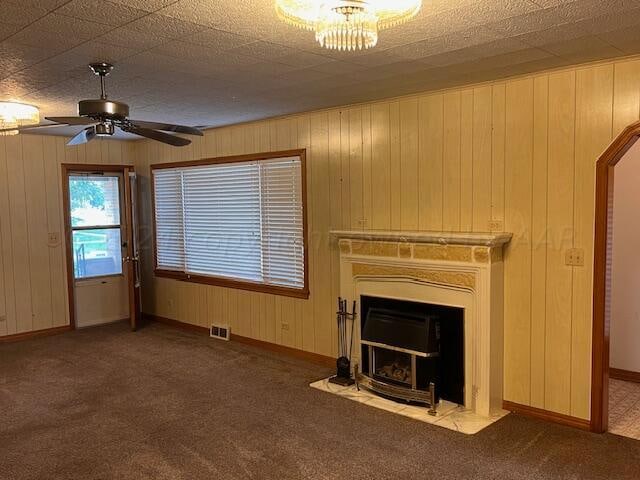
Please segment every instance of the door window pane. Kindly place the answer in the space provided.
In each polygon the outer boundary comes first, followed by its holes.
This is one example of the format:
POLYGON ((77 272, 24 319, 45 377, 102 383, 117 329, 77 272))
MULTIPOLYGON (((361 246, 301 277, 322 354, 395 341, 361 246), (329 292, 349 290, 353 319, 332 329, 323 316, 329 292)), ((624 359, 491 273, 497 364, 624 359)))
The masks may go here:
POLYGON ((75 278, 85 278, 108 275, 121 274, 122 272, 121 237, 119 228, 103 229, 73 231, 73 248, 74 268, 75 278))
POLYGON ((71 221, 72 227, 100 226, 111 226, 120 225, 119 184, 117 176, 109 176, 91 175, 87 176, 71 175, 69 179, 69 187, 71 211, 71 221))

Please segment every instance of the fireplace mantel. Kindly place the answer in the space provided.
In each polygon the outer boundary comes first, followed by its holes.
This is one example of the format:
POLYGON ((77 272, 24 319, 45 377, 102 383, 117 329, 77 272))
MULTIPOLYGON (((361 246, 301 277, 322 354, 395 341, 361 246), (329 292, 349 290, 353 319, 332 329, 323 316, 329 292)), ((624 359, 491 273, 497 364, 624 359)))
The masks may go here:
POLYGON ((423 231, 392 231, 372 230, 368 231, 356 230, 331 230, 331 235, 339 239, 350 239, 354 240, 426 243, 445 245, 460 245, 494 247, 499 247, 509 243, 512 237, 512 233, 470 233, 423 231))
MULTIPOLYGON (((503 248, 511 239, 511 233, 474 233, 363 231, 336 230, 330 233, 337 241, 340 258, 340 294, 342 298, 356 302, 358 312, 362 296, 368 296, 464 308, 465 367, 465 397, 464 408, 486 419, 502 409, 503 356, 503 312, 504 278, 503 248)), ((355 346, 360 343, 360 325, 356 323, 354 331, 355 346)), ((355 352, 353 358, 354 365, 360 362, 359 353, 355 352)))

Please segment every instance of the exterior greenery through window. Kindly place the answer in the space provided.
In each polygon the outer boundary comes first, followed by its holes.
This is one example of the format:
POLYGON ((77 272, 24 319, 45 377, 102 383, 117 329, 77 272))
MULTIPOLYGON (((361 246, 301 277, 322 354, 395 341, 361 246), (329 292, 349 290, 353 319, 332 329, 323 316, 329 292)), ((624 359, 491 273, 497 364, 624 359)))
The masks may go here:
POLYGON ((180 279, 306 298, 308 294, 305 235, 306 227, 304 175, 305 163, 304 150, 224 158, 152 166, 154 195, 156 274, 180 279))
POLYGON ((69 179, 69 193, 74 273, 76 279, 122 274, 122 260, 119 177, 115 175, 96 175, 70 174, 69 179))

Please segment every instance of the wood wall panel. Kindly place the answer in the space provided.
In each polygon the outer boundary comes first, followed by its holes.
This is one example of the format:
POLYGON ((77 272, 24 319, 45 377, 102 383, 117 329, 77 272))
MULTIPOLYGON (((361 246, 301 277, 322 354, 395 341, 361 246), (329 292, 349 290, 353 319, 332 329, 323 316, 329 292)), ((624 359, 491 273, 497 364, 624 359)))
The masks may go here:
POLYGON ((3 321, 0 322, 0 335, 8 335, 11 331, 15 331, 16 310, 15 307, 15 289, 13 271, 12 236, 9 209, 9 184, 8 169, 6 153, 6 142, 0 142, 0 267, 2 267, 0 282, 1 291, 0 298, 0 313, 3 317, 3 321))
POLYGON ((65 147, 66 138, 59 137, 28 135, 0 137, 0 336, 64 326, 69 324, 65 258, 63 243, 63 225, 61 183, 61 164, 65 162, 74 163, 120 163, 133 160, 134 144, 114 141, 97 140, 85 146, 65 147), (49 239, 49 233, 56 234, 57 238, 49 239))
POLYGON ((614 91, 613 114, 613 135, 616 136, 621 133, 624 128, 640 118, 640 113, 639 109, 640 101, 640 60, 632 60, 634 61, 621 62, 613 65, 614 71, 614 91))
MULTIPOLYGON (((505 190, 504 179, 505 157, 506 101, 506 85, 501 83, 493 86, 492 91, 492 103, 491 107, 492 129, 492 153, 491 176, 492 185, 491 192, 491 220, 504 223, 504 204, 505 200, 504 196, 505 190)), ((492 230, 504 230, 495 228, 492 230)))
MULTIPOLYGON (((597 157, 618 130, 640 116, 640 62, 634 59, 536 74, 498 82, 304 114, 207 131, 201 148, 203 157, 270 150, 289 145, 308 148, 308 203, 310 242, 309 251, 311 295, 309 300, 286 300, 268 295, 204 286, 207 313, 196 320, 177 317, 175 306, 182 291, 171 279, 146 280, 145 301, 152 313, 188 322, 215 321, 232 324, 243 335, 327 355, 336 354, 335 301, 338 290, 338 248, 327 232, 334 228, 447 230, 484 232, 492 225, 515 234, 505 256, 505 400, 588 419, 591 321, 591 268, 565 266, 566 249, 585 248, 587 264, 592 259, 593 171, 597 157), (239 317, 249 317, 245 327, 239 317)), ((148 164, 171 160, 165 148, 146 141, 136 143, 136 165, 148 176, 148 164)), ((143 269, 149 275, 152 269, 149 256, 143 269)))
POLYGON ((544 409, 545 401, 545 360, 546 326, 547 270, 547 249, 548 233, 547 228, 548 208, 548 117, 549 113, 548 96, 548 76, 536 77, 534 83, 533 116, 533 159, 532 174, 531 239, 532 243, 531 260, 531 337, 530 341, 531 359, 531 389, 530 394, 532 407, 544 409))
POLYGON ((460 92, 444 93, 443 114, 443 178, 442 182, 443 188, 443 231, 460 231, 461 174, 461 96, 460 92))
MULTIPOLYGON (((610 143, 612 136, 614 65, 604 65, 585 70, 581 70, 576 73, 576 113, 574 193, 574 248, 584 249, 585 265, 593 265, 594 230, 595 171, 592 159, 598 157, 610 143)), ((591 354, 591 323, 593 276, 592 268, 574 268, 572 297, 571 392, 571 415, 584 418, 590 415, 590 392, 591 364, 582 360, 591 354)))
POLYGON ((575 70, 549 75, 548 197, 548 213, 547 284, 545 358, 545 408, 564 415, 570 413, 572 306, 572 284, 574 267, 565 265, 565 251, 573 246, 573 216, 575 157, 575 70))
POLYGON ((400 205, 400 228, 404 230, 417 230, 418 226, 419 209, 418 205, 419 179, 417 174, 418 170, 418 150, 419 146, 418 135, 419 128, 418 123, 418 98, 411 98, 400 101, 399 107, 400 123, 400 194, 401 198, 400 205))
MULTIPOLYGON (((472 215, 473 219, 472 231, 487 231, 491 219, 492 197, 492 141, 493 133, 492 110, 492 99, 493 89, 490 85, 474 89, 473 104, 473 120, 472 133, 473 143, 472 147, 473 165, 473 192, 472 205, 473 211, 472 215)), ((469 135, 465 130, 464 135, 469 135)))
MULTIPOLYGON (((371 167, 372 172, 371 179, 371 228, 382 230, 391 229, 391 177, 389 123, 389 104, 374 104, 371 109, 371 122, 370 126, 372 146, 371 167)), ((420 172, 420 184, 424 186, 423 177, 423 168, 420 172)), ((330 131, 330 139, 337 136, 330 131)), ((427 189, 421 188, 420 193, 427 189)), ((332 218, 335 211, 332 210, 332 218)))
POLYGON ((505 100, 505 163, 504 167, 505 185, 505 204, 504 229, 514 234, 512 240, 505 250, 504 316, 510 320, 505 323, 504 335, 505 356, 511 360, 505 364, 505 397, 522 404, 530 405, 531 337, 531 230, 533 131, 533 80, 529 78, 507 84, 505 100))
POLYGON ((148 141, 122 143, 99 141, 77 148, 64 147, 64 139, 20 136, 0 138, 0 318, 0 335, 21 333, 38 327, 68 325, 62 244, 48 246, 47 233, 62 232, 59 164, 63 162, 98 163, 134 161, 141 175, 140 198, 143 239, 144 311, 206 327, 213 322, 230 324, 237 334, 328 355, 336 354, 335 301, 338 290, 338 248, 327 232, 333 228, 487 231, 491 220, 502 222, 502 228, 516 235, 505 256, 505 400, 584 418, 588 418, 591 320, 591 268, 565 266, 567 248, 584 248, 587 262, 592 259, 593 169, 597 156, 620 128, 640 117, 640 60, 632 59, 584 66, 467 87, 210 130, 186 149, 176 149, 148 141), (308 184, 310 299, 300 300, 152 277, 152 261, 149 164, 293 147, 308 148, 308 184))
POLYGON ((444 126, 444 102, 442 94, 419 98, 419 105, 420 118, 419 146, 420 158, 418 175, 420 183, 419 193, 420 205, 420 217, 419 226, 420 230, 438 231, 443 229, 443 158, 444 126))

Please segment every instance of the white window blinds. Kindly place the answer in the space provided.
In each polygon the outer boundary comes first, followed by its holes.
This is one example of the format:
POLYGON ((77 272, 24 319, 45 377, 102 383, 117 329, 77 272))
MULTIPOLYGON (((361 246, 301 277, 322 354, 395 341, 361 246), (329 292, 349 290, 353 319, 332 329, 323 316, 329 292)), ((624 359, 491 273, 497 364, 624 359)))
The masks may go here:
POLYGON ((304 251, 302 173, 300 156, 247 162, 219 163, 210 165, 154 169, 154 184, 156 227, 157 269, 183 272, 188 275, 219 277, 298 289, 304 288, 304 251))

